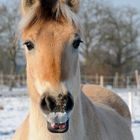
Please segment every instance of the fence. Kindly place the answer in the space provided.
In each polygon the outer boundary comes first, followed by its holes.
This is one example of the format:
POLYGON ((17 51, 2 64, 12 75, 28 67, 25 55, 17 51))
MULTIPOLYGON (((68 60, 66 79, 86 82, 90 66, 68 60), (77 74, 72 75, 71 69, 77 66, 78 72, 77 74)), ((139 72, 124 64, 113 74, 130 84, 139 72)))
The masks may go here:
POLYGON ((25 86, 26 84, 26 76, 24 75, 11 75, 9 74, 7 75, 0 73, 0 85, 4 85, 12 87, 17 86, 25 86))
POLYGON ((82 82, 84 83, 88 83, 95 84, 103 86, 111 86, 115 88, 122 88, 135 87, 140 88, 140 76, 137 70, 132 74, 130 75, 123 75, 119 76, 117 73, 113 76, 105 76, 96 74, 95 76, 91 75, 82 75, 82 82))
POLYGON ((84 83, 88 83, 95 84, 103 86, 111 86, 117 88, 126 88, 130 86, 136 86, 137 84, 135 77, 129 76, 123 76, 117 77, 113 76, 115 77, 111 76, 100 76, 96 75, 98 76, 82 76, 82 82, 84 83))
MULTIPOLYGON (((135 87, 140 88, 140 77, 137 70, 136 72, 135 70, 135 73, 131 75, 126 75, 128 76, 123 75, 119 76, 117 73, 113 76, 104 76, 96 74, 95 76, 93 75, 82 75, 81 79, 82 81, 82 83, 88 83, 95 84, 103 86, 111 86, 115 88, 120 88, 135 87)), ((22 86, 26 85, 26 76, 24 75, 5 75, 1 73, 0 74, 0 85, 17 86, 22 86)))

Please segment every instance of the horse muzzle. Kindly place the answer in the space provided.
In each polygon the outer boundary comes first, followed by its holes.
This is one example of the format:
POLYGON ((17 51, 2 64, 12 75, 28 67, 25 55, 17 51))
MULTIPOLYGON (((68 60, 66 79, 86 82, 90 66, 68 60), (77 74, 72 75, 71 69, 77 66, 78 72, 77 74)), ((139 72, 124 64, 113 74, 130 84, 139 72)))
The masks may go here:
POLYGON ((65 112, 64 113, 60 112, 55 112, 57 113, 50 113, 47 117, 47 122, 48 130, 53 133, 62 133, 67 132, 69 128, 69 124, 70 114, 65 112))
POLYGON ((42 96, 40 104, 41 110, 42 110, 45 117, 47 121, 47 126, 49 131, 53 133, 64 133, 68 131, 69 127, 69 123, 70 115, 74 105, 74 101, 72 95, 69 93, 65 95, 60 94, 56 97, 44 94, 44 96, 42 96))

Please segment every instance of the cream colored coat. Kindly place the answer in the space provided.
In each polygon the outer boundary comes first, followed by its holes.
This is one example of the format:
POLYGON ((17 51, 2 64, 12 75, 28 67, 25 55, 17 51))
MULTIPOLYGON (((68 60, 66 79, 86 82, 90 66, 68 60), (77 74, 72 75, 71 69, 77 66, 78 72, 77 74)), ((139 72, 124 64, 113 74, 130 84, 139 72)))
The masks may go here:
POLYGON ((122 100, 120 97, 108 90, 99 86, 91 85, 83 85, 83 90, 88 96, 92 97, 93 101, 92 101, 86 96, 82 93, 81 93, 79 98, 77 100, 73 114, 71 118, 70 126, 70 130, 67 133, 63 134, 52 134, 48 131, 44 121, 40 114, 39 110, 39 108, 37 112, 37 106, 35 105, 31 105, 32 109, 29 116, 26 119, 22 125, 18 130, 14 138, 14 140, 133 140, 133 137, 131 131, 131 120, 129 111, 127 106, 122 100), (36 115, 36 118, 32 118, 35 117, 36 115), (29 124, 32 123, 32 125, 29 124))

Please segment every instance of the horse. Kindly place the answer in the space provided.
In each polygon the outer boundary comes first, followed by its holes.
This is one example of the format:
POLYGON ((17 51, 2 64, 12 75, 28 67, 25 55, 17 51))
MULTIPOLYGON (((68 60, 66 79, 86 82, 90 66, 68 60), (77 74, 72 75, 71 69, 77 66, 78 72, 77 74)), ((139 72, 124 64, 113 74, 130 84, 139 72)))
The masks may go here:
POLYGON ((121 98, 110 91, 101 87, 92 85, 81 85, 79 64, 78 49, 83 41, 82 36, 82 28, 78 17, 79 5, 80 4, 79 0, 21 0, 21 4, 22 18, 20 24, 20 29, 23 46, 25 50, 26 63, 27 83, 29 94, 29 112, 26 118, 20 127, 16 131, 13 140, 133 140, 133 136, 131 130, 131 119, 129 110, 127 106, 121 98))

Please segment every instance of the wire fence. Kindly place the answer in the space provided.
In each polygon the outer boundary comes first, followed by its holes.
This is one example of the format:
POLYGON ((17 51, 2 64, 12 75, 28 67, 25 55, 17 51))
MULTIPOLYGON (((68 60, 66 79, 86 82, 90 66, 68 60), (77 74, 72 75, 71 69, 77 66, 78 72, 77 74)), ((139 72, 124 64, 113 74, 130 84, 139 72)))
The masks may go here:
POLYGON ((105 76, 99 75, 93 76, 90 75, 86 76, 82 76, 82 83, 86 83, 95 84, 103 86, 110 86, 116 88, 124 88, 131 87, 135 87, 137 86, 137 82, 135 76, 122 76, 124 75, 120 76, 105 76))
MULTIPOLYGON (((103 86, 110 86, 114 88, 125 88, 132 87, 136 88, 134 87, 139 87, 140 83, 140 76, 138 72, 139 71, 134 71, 136 72, 131 75, 123 75, 119 76, 117 73, 113 76, 106 76, 95 74, 97 75, 82 75, 81 78, 82 83, 86 83, 95 84, 103 86)), ((21 86, 25 86, 26 84, 26 75, 23 74, 15 75, 8 74, 6 75, 2 73, 0 73, 0 85, 6 85, 12 87, 21 86)))
POLYGON ((26 76, 24 75, 15 75, 7 74, 7 75, 0 73, 0 85, 4 85, 8 86, 12 88, 12 87, 16 87, 25 86, 26 84, 26 76))

